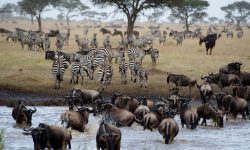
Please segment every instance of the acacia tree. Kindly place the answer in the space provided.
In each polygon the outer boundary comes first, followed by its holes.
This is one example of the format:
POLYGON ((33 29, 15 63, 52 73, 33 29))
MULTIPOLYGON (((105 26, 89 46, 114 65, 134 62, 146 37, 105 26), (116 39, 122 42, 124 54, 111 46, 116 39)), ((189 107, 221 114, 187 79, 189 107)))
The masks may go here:
POLYGON ((210 17, 207 19, 211 22, 215 22, 219 19, 216 17, 210 17))
POLYGON ((121 12, 125 14, 127 18, 127 38, 132 38, 132 35, 135 22, 138 17, 143 11, 154 8, 158 8, 171 7, 180 3, 185 0, 143 0, 92 0, 95 5, 99 5, 103 7, 106 6, 113 6, 116 8, 116 12, 121 12))
POLYGON ((89 9, 89 7, 85 5, 79 0, 60 0, 60 2, 58 6, 58 8, 61 13, 61 15, 62 15, 66 18, 67 26, 68 28, 69 26, 70 18, 75 17, 73 16, 78 16, 80 12, 84 10, 89 9))
POLYGON ((38 27, 39 31, 42 31, 42 29, 41 16, 42 12, 46 9, 44 8, 52 4, 53 5, 57 4, 60 0, 21 0, 23 1, 19 1, 18 4, 25 13, 30 14, 30 15, 35 17, 37 19, 38 23, 38 27))
POLYGON ((235 2, 226 6, 221 7, 221 10, 225 12, 226 12, 226 16, 224 16, 228 19, 232 19, 236 20, 237 24, 237 29, 241 28, 240 27, 240 23, 247 18, 250 14, 250 3, 249 3, 245 1, 237 1, 239 2, 235 2))
POLYGON ((18 10, 18 6, 12 3, 7 3, 3 5, 0 9, 0 13, 11 13, 18 10))
POLYGON ((171 9, 172 11, 171 15, 176 18, 180 20, 185 22, 185 25, 186 31, 189 31, 189 26, 193 24, 193 23, 197 21, 197 19, 201 19, 199 18, 205 14, 204 10, 209 6, 209 3, 205 0, 186 0, 182 3, 183 4, 176 7, 174 7, 171 9))

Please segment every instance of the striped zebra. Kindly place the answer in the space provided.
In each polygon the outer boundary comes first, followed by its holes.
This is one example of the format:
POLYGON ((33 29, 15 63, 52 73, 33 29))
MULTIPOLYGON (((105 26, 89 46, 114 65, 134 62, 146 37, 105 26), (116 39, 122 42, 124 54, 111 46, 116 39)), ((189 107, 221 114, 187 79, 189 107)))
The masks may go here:
POLYGON ((60 34, 57 35, 56 44, 57 50, 61 50, 64 45, 64 40, 61 36, 60 34))
POLYGON ((143 58, 147 55, 150 55, 151 53, 150 54, 152 47, 151 47, 148 49, 133 48, 129 48, 127 54, 128 52, 128 56, 129 60, 134 60, 136 59, 140 61, 138 62, 142 63, 143 58))
POLYGON ((49 38, 48 34, 45 34, 44 37, 43 42, 43 46, 45 51, 49 51, 50 50, 50 46, 51 40, 49 38))
POLYGON ((237 31, 237 38, 239 39, 243 37, 243 31, 239 31, 238 33, 237 31))
POLYGON ((92 46, 93 48, 97 48, 98 47, 97 34, 98 33, 94 33, 93 36, 92 41, 91 39, 90 46, 92 46))
POLYGON ((177 46, 178 45, 182 45, 183 39, 184 39, 182 34, 178 34, 176 37, 177 46))
POLYGON ((121 60, 119 62, 119 72, 121 75, 121 82, 122 84, 126 84, 127 83, 126 79, 127 75, 128 64, 125 62, 125 58, 121 58, 121 60))
POLYGON ((110 37, 109 35, 108 35, 104 38, 103 43, 104 48, 111 48, 110 37))
POLYGON ((112 64, 108 64, 107 66, 106 61, 99 69, 98 73, 100 88, 99 86, 99 91, 103 91, 106 86, 110 85, 112 79, 113 73, 113 66, 112 64))
POLYGON ((81 39, 77 33, 75 36, 75 40, 78 46, 79 50, 81 50, 83 48, 88 48, 89 40, 85 38, 81 39))
POLYGON ((131 81, 133 81, 135 83, 137 79, 138 74, 138 70, 139 71, 141 67, 141 63, 140 63, 137 61, 133 60, 129 60, 129 68, 131 72, 131 81))
POLYGON ((150 54, 153 65, 156 64, 156 61, 159 56, 159 50, 154 48, 153 47, 150 51, 150 54))
POLYGON ((83 85, 83 79, 84 73, 85 71, 88 77, 89 75, 87 69, 79 62, 73 62, 71 65, 71 78, 70 83, 78 84, 78 80, 80 76, 81 80, 81 85, 83 85))
POLYGON ((226 37, 228 38, 230 38, 228 37, 233 38, 233 32, 232 31, 228 31, 226 34, 226 37))
POLYGON ((52 75, 54 76, 55 82, 55 89, 60 89, 60 84, 63 80, 63 78, 65 70, 65 63, 67 64, 65 59, 64 59, 63 55, 56 54, 55 58, 52 65, 52 75))
POLYGON ((166 43, 166 35, 163 35, 159 37, 159 45, 161 45, 162 43, 163 47, 166 43))
POLYGON ((141 88, 144 83, 144 87, 147 88, 147 84, 149 72, 147 69, 143 68, 141 68, 138 73, 139 78, 140 82, 140 86, 141 88))
POLYGON ((23 32, 21 32, 17 35, 19 35, 19 40, 21 44, 22 49, 23 49, 25 44, 29 45, 28 46, 28 50, 32 50, 34 45, 35 40, 35 36, 33 32, 32 34, 32 31, 28 31, 27 34, 27 35, 23 32))

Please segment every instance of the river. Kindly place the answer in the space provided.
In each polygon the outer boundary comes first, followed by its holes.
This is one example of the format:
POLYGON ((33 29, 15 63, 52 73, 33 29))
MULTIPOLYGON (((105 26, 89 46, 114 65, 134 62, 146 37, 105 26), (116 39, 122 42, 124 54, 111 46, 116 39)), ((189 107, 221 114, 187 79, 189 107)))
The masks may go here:
MULTIPOLYGON (((226 123, 224 128, 220 128, 214 127, 210 125, 206 127, 202 126, 198 126, 195 130, 192 131, 185 128, 181 128, 179 116, 178 115, 174 117, 178 124, 180 129, 179 133, 172 144, 168 145, 162 144, 162 137, 157 130, 152 132, 147 130, 145 132, 142 127, 135 123, 130 127, 124 127, 120 128, 122 133, 121 148, 123 150, 162 150, 166 149, 171 150, 216 150, 220 149, 225 150, 233 150, 237 149, 242 150, 250 150, 250 145, 248 145, 250 142, 250 121, 248 120, 242 122, 240 118, 236 120, 230 120, 226 123)), ((11 116, 12 108, 5 107, 1 106, 0 109, 0 128, 4 130, 4 142, 6 150, 28 150, 33 149, 33 141, 31 136, 22 134, 23 130, 19 128, 15 127, 15 122, 11 116)), ((98 123, 100 119, 99 117, 94 117, 91 114, 86 128, 86 132, 82 133, 75 131, 71 132, 73 137, 71 142, 73 150, 96 150, 96 143, 95 138, 97 130, 99 126, 98 123)), ((37 112, 33 116, 32 124, 33 122, 33 127, 35 127, 42 122, 55 125, 60 125, 60 114, 66 110, 67 110, 67 107, 37 107, 37 112)))

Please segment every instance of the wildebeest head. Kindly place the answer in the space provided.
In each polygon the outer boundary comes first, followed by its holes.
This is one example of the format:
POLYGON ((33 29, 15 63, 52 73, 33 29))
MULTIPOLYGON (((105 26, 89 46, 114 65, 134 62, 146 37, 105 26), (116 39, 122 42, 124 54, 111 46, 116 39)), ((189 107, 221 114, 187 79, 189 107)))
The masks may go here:
POLYGON ((247 86, 234 86, 233 89, 233 96, 235 97, 244 98, 245 96, 246 91, 247 93, 247 86))
POLYGON ((65 96, 65 100, 68 102, 69 110, 72 111, 73 111, 76 106, 75 107, 76 103, 77 102, 75 102, 77 98, 76 96, 65 96))
POLYGON ((220 110, 222 105, 222 101, 223 97, 227 94, 221 92, 220 93, 216 93, 214 94, 217 101, 217 105, 220 110))
POLYGON ((46 60, 51 59, 49 60, 54 60, 55 55, 55 51, 46 51, 45 54, 45 58, 46 60))
POLYGON ((23 109, 23 111, 25 114, 27 118, 27 125, 30 126, 32 125, 32 115, 36 112, 36 108, 34 106, 34 110, 30 109, 25 109, 27 108, 23 109))

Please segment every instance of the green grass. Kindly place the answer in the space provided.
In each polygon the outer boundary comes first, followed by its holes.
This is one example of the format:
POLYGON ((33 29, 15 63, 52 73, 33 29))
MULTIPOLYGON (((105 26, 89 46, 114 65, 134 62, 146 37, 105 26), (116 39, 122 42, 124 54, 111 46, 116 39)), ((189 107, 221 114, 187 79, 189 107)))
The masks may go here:
MULTIPOLYGON (((226 39, 226 38, 224 33, 222 38, 217 40, 212 56, 206 55, 204 43, 201 47, 198 44, 198 39, 190 39, 184 40, 181 46, 176 46, 176 41, 171 38, 167 38, 167 45, 163 46, 158 44, 158 38, 154 42, 154 47, 159 49, 160 55, 156 65, 152 65, 150 57, 146 56, 143 61, 143 66, 150 70, 150 74, 148 84, 148 88, 140 88, 138 83, 135 84, 130 81, 130 72, 128 69, 128 77, 127 75, 128 85, 120 85, 120 75, 118 72, 118 65, 114 63, 114 76, 110 85, 104 90, 104 94, 108 95, 113 91, 123 92, 132 95, 143 95, 148 96, 169 95, 169 86, 166 82, 166 72, 170 72, 190 76, 197 78, 199 83, 201 83, 200 76, 211 72, 218 72, 219 68, 235 60, 243 62, 243 71, 250 71, 250 51, 249 49, 250 33, 249 29, 244 28, 244 35, 243 39, 226 39)), ((44 59, 44 52, 28 51, 26 46, 22 51, 20 45, 20 44, 5 41, 5 37, 0 37, 0 61, 1 59, 0 68, 0 88, 25 92, 37 93, 49 95, 66 95, 70 89, 77 87, 85 89, 92 89, 97 90, 99 86, 96 73, 93 81, 89 80, 86 76, 83 85, 74 85, 69 83, 70 79, 70 70, 68 69, 65 74, 61 90, 54 90, 54 81, 51 72, 51 67, 52 61, 48 61, 44 59)), ((77 46, 75 42, 74 35, 78 33, 80 37, 83 37, 83 29, 75 27, 79 24, 73 21, 71 28, 71 34, 69 44, 69 46, 64 46, 62 51, 71 52, 77 51, 77 46)), ((94 32, 98 33, 99 46, 102 44, 103 35, 97 31, 99 29, 92 29, 91 28, 87 38, 91 38, 94 32)), ((27 25, 31 29, 35 30, 34 26, 30 26, 29 22, 19 22, 17 26, 27 29, 27 25)), ((54 28, 53 23, 45 22, 44 24, 44 30, 47 31, 54 28)), ((164 30, 168 26, 172 29, 180 29, 181 25, 163 25, 161 29, 164 30)), ((15 26, 4 23, 0 23, 4 27, 10 30, 13 30, 15 26)), ((111 40, 116 46, 121 37, 111 37, 111 40)), ((141 35, 145 35, 148 30, 145 24, 143 29, 139 29, 141 35)), ((193 96, 198 96, 197 89, 192 91, 193 96)), ((55 39, 52 39, 52 49, 55 49, 55 39)), ((184 95, 188 95, 188 90, 183 90, 184 95)), ((60 30, 66 32, 66 30, 63 26, 60 30)), ((204 33, 207 26, 202 26, 204 33)))

